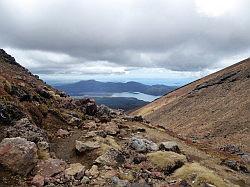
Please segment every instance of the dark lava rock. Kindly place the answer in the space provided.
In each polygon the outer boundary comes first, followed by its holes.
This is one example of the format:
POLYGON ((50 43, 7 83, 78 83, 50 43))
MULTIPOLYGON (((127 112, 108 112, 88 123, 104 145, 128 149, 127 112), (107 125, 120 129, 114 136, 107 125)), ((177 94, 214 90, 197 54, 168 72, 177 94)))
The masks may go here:
POLYGON ((232 160, 226 160, 228 159, 224 160, 221 162, 221 164, 226 166, 232 169, 232 170, 239 171, 246 173, 249 173, 248 168, 245 166, 236 161, 232 160))
POLYGON ((23 118, 16 122, 14 126, 7 127, 5 130, 4 135, 4 136, 9 138, 16 137, 20 137, 24 138, 28 140, 36 143, 40 141, 46 141, 48 140, 46 132, 30 122, 27 118, 23 118))
POLYGON ((134 116, 132 119, 132 121, 141 122, 145 121, 144 120, 142 116, 134 116))
POLYGON ((51 99, 53 96, 44 88, 40 88, 40 87, 36 89, 36 92, 42 97, 43 97, 47 99, 51 99))
POLYGON ((174 165, 168 165, 164 171, 165 176, 166 175, 170 175, 171 174, 177 169, 183 166, 185 164, 181 161, 177 161, 174 165))
POLYGON ((17 106, 12 103, 8 102, 0 101, 0 124, 4 125, 8 125, 12 124, 16 121, 20 119, 26 115, 17 107, 17 106))
POLYGON ((135 156, 133 160, 133 161, 135 164, 139 164, 144 161, 146 161, 146 156, 142 154, 139 154, 135 156))
POLYGON ((171 141, 167 142, 161 142, 159 146, 160 151, 161 150, 168 151, 174 151, 172 152, 180 153, 180 150, 176 142, 172 142, 171 141))
POLYGON ((241 150, 239 146, 231 144, 227 144, 229 145, 226 145, 220 148, 220 150, 231 154, 243 155, 244 154, 242 150, 241 150))
POLYGON ((95 102, 90 102, 86 104, 86 114, 92 116, 94 116, 96 114, 97 110, 97 106, 95 102))

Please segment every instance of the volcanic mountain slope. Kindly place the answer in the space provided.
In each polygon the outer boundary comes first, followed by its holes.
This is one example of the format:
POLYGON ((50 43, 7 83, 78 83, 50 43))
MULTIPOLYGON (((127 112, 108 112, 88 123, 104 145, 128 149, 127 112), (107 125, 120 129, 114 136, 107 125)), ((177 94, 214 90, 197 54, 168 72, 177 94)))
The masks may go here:
POLYGON ((176 90, 141 108, 132 114, 141 115, 152 122, 154 124, 166 129, 170 134, 197 144, 201 144, 203 148, 209 148, 213 150, 220 150, 231 153, 244 154, 250 153, 250 67, 250 60, 249 58, 236 64, 191 83, 176 90))
POLYGON ((230 159, 205 152, 189 145, 182 141, 167 134, 165 130, 152 125, 149 121, 145 121, 141 116, 127 116, 122 111, 112 110, 104 106, 97 106, 94 100, 86 99, 75 100, 47 85, 36 76, 32 75, 28 70, 18 64, 13 57, 7 54, 4 50, 0 50, 0 187, 18 186, 36 186, 57 186, 61 187, 82 186, 163 186, 171 187, 190 186, 215 186, 219 187, 244 186, 250 185, 247 167, 244 162, 230 159))

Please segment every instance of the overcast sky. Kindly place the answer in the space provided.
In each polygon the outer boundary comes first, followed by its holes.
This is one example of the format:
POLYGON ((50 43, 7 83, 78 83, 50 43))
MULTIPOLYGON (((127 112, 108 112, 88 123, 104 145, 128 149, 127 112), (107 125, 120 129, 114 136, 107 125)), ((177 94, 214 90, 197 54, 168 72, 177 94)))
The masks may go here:
POLYGON ((15 57, 18 62, 48 81, 73 81, 83 79, 111 80, 118 81, 139 80, 145 83, 150 83, 181 84, 201 77, 250 56, 250 0, 21 0, 0 0, 0 46, 15 57))

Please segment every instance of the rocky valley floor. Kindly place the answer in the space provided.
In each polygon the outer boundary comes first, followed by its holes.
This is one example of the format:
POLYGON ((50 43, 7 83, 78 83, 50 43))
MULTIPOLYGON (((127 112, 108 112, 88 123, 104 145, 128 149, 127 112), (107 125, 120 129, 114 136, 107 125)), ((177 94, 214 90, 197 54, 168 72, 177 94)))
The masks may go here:
POLYGON ((47 85, 41 80, 19 65, 13 57, 0 50, 0 182, 0 187, 17 186, 45 186, 49 187, 56 186, 145 186, 180 187, 198 186, 205 187, 215 187, 250 186, 249 171, 249 157, 243 153, 240 148, 232 145, 225 148, 229 153, 207 149, 207 145, 191 142, 178 137, 165 127, 154 125, 153 121, 148 121, 139 116, 130 116, 118 110, 113 110, 104 106, 97 106, 93 100, 88 99, 74 100, 65 94, 47 85))

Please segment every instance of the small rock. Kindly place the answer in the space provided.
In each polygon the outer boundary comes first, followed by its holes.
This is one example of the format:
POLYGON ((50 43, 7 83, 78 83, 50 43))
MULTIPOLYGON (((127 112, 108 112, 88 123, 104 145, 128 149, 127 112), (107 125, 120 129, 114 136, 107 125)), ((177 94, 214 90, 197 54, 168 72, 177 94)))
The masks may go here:
POLYGON ((66 167, 67 164, 63 161, 59 159, 51 159, 51 158, 47 160, 40 160, 35 168, 35 173, 45 177, 50 177, 63 171, 67 168, 66 167))
POLYGON ((142 139, 134 137, 132 137, 130 146, 134 149, 139 152, 143 152, 156 151, 158 150, 158 148, 157 144, 156 144, 153 142, 146 139, 142 139))
POLYGON ((87 132, 87 135, 86 133, 85 138, 91 138, 96 136, 96 132, 98 131, 89 131, 91 132, 87 132))
POLYGON ((139 164, 144 161, 146 161, 146 156, 142 154, 138 154, 140 155, 135 156, 133 160, 133 161, 135 164, 139 164))
POLYGON ((111 118, 107 115, 103 115, 99 117, 100 122, 103 123, 107 123, 111 121, 111 118))
POLYGON ((243 153, 239 146, 232 144, 228 144, 222 147, 220 147, 220 150, 231 154, 239 154, 239 155, 243 153))
POLYGON ((134 116, 132 119, 132 121, 141 122, 145 121, 144 120, 142 116, 134 116))
POLYGON ((97 110, 97 106, 94 100, 89 100, 89 101, 86 105, 86 113, 87 115, 94 116, 96 114, 97 110))
POLYGON ((53 96, 49 93, 50 92, 45 89, 47 88, 38 87, 36 90, 37 93, 41 96, 47 99, 51 99, 53 96))
POLYGON ((82 184, 89 184, 90 180, 87 176, 84 176, 81 181, 82 184))
POLYGON ((86 173, 86 176, 94 178, 97 178, 100 172, 98 170, 98 166, 96 165, 94 165, 90 168, 92 169, 86 170, 85 175, 86 173))
POLYGON ((180 153, 180 150, 176 142, 168 141, 170 142, 161 142, 159 146, 159 149, 165 151, 172 151, 178 153, 180 153))
POLYGON ((100 148, 100 145, 96 142, 89 141, 85 142, 83 142, 76 140, 75 147, 76 149, 79 153, 93 150, 94 149, 100 148))
POLYGON ((56 134, 58 134, 56 135, 60 137, 63 138, 69 135, 70 134, 67 130, 59 129, 56 134))
POLYGON ((129 182, 126 180, 122 180, 115 176, 111 178, 112 184, 113 184, 118 187, 124 187, 128 186, 129 182))
POLYGON ((0 164, 4 165, 5 166, 12 171, 22 175, 27 175, 34 167, 37 161, 37 147, 35 143, 28 141, 27 140, 23 138, 18 137, 16 138, 5 138, 0 144, 0 164))
POLYGON ((95 122, 91 121, 92 122, 89 122, 85 124, 84 124, 83 128, 86 129, 90 130, 91 129, 95 129, 97 126, 95 122))
POLYGON ((119 131, 119 130, 118 126, 114 123, 110 122, 112 123, 108 123, 106 127, 104 128, 104 132, 105 131, 107 135, 116 135, 119 131))
POLYGON ((224 165, 225 165, 230 168, 236 171, 238 171, 239 170, 237 162, 233 160, 224 160, 220 163, 224 165))
POLYGON ((72 117, 69 122, 70 125, 80 125, 81 121, 82 120, 76 117, 72 117))
MULTIPOLYGON (((208 183, 204 183, 202 187, 216 187, 216 186, 208 183)), ((189 186, 191 187, 191 185, 189 186)))
POLYGON ((146 129, 144 128, 138 127, 140 128, 138 128, 134 131, 139 132, 146 132, 146 129))
POLYGON ((80 173, 84 173, 85 168, 82 164, 78 163, 73 163, 75 164, 70 164, 69 169, 68 167, 65 171, 65 174, 70 176, 74 176, 80 173))
POLYGON ((43 176, 39 175, 35 175, 32 180, 31 183, 31 185, 33 185, 37 187, 41 187, 44 186, 45 181, 44 183, 45 178, 43 176))

